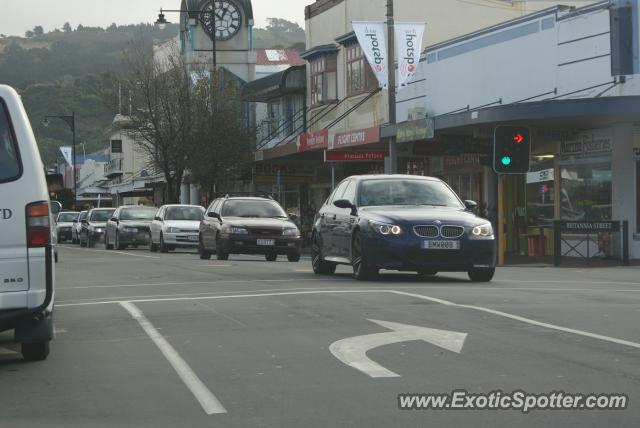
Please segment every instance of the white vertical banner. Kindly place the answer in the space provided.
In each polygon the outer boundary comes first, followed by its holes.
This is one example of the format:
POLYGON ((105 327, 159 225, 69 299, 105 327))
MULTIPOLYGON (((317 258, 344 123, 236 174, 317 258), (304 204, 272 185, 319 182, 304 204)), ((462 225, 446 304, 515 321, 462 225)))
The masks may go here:
POLYGON ((406 86, 413 78, 417 70, 421 54, 423 37, 426 25, 424 22, 395 22, 395 36, 397 48, 398 68, 398 85, 400 88, 406 86))
POLYGON ((69 166, 73 167, 72 154, 72 147, 68 146, 62 146, 61 148, 60 146, 60 151, 63 155, 64 159, 69 166))
POLYGON ((352 25, 362 50, 370 65, 379 83, 379 86, 385 89, 388 89, 388 54, 385 33, 385 25, 383 21, 352 21, 352 25))

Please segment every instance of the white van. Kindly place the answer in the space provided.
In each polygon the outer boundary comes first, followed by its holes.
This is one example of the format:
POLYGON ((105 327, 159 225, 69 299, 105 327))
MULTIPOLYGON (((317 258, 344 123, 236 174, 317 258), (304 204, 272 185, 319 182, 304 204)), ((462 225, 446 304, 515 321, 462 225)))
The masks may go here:
POLYGON ((21 344, 23 357, 30 361, 45 360, 49 353, 49 344, 53 337, 54 330, 52 317, 54 294, 54 270, 49 195, 43 165, 29 121, 18 94, 8 86, 0 85, 0 331, 15 330, 15 341, 21 344))

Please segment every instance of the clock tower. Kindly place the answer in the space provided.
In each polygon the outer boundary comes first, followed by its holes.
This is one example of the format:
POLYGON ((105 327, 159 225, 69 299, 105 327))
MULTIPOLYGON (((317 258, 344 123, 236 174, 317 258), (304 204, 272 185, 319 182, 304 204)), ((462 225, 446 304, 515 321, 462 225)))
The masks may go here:
POLYGON ((251 0, 182 0, 181 10, 188 11, 181 13, 180 26, 180 35, 181 51, 190 67, 201 69, 211 69, 212 63, 212 51, 215 43, 217 68, 224 68, 246 83, 255 80, 255 72, 256 56, 253 47, 253 13, 251 0))

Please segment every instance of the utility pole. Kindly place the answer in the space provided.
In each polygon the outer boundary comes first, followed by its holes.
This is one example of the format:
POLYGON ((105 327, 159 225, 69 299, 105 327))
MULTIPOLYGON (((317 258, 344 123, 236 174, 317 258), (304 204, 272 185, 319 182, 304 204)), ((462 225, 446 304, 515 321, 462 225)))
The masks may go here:
MULTIPOLYGON (((394 17, 394 4, 393 0, 387 0, 387 14, 388 46, 388 72, 389 76, 388 81, 388 97, 389 125, 394 128, 397 120, 396 117, 396 78, 395 55, 395 40, 394 17)), ((393 136, 389 138, 388 174, 397 174, 398 165, 396 141, 396 137, 393 136)))

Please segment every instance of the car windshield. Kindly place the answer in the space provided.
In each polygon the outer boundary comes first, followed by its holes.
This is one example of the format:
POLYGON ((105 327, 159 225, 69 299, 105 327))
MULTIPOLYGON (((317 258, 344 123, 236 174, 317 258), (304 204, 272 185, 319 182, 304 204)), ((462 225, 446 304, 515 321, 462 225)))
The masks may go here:
POLYGON ((60 222, 73 222, 78 218, 79 214, 80 213, 75 212, 72 212, 68 213, 60 213, 58 218, 57 221, 60 222))
POLYGON ((234 217, 257 218, 283 218, 288 217, 279 204, 274 201, 242 200, 234 200, 225 203, 222 212, 222 217, 234 217))
POLYGON ((165 220, 180 221, 199 221, 203 219, 204 209, 200 207, 168 207, 165 217, 165 220))
POLYGON ((139 208, 131 208, 123 209, 120 216, 120 220, 153 220, 154 217, 158 209, 152 208, 141 207, 139 208))
POLYGON ((115 210, 96 210, 98 211, 93 211, 91 214, 90 221, 93 222, 104 222, 108 221, 115 210))
POLYGON ((463 206, 459 199, 453 191, 440 181, 428 180, 396 179, 380 179, 378 180, 370 180, 364 181, 361 185, 359 200, 359 206, 397 206, 401 205, 420 206, 440 206, 462 208, 463 206))

